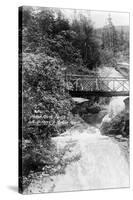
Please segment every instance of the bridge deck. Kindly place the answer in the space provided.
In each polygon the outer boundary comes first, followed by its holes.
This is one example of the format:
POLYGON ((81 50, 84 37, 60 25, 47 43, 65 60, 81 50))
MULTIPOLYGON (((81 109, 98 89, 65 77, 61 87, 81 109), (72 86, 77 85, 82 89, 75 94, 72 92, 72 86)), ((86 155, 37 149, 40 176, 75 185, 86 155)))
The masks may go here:
POLYGON ((69 94, 73 97, 79 97, 86 98, 86 99, 90 96, 105 97, 120 96, 129 96, 129 92, 125 91, 126 92, 112 91, 113 92, 107 91, 69 91, 69 94))

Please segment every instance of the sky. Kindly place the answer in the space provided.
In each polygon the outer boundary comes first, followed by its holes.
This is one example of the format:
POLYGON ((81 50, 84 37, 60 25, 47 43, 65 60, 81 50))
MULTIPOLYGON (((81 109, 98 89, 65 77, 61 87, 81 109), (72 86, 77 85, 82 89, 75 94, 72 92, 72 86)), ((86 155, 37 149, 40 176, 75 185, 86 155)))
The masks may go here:
MULTIPOLYGON (((113 24, 116 26, 129 26, 129 13, 123 12, 115 12, 101 11, 97 11, 77 10, 75 11, 78 15, 78 13, 81 13, 89 17, 92 21, 94 27, 97 28, 103 27, 107 22, 107 19, 109 15, 109 13, 112 19, 113 24)), ((66 16, 66 17, 71 18, 74 16, 74 10, 72 9, 61 9, 66 16)))
POLYGON ((110 13, 112 20, 112 21, 115 26, 124 25, 129 26, 129 15, 128 13, 114 12, 107 12, 91 11, 90 14, 91 18, 94 23, 94 26, 98 28, 101 27, 102 27, 106 24, 108 16, 109 16, 110 13))
MULTIPOLYGON (((78 13, 79 15, 80 13, 86 16, 91 19, 92 23, 95 28, 100 28, 106 25, 109 15, 111 16, 112 22, 115 26, 129 26, 129 13, 125 12, 121 12, 103 11, 97 11, 78 9, 71 9, 63 8, 59 8, 67 18, 71 20, 72 18, 73 20, 74 16, 78 17, 78 13)), ((39 9, 37 8, 45 9, 45 7, 33 7, 39 9)), ((55 7, 54 9, 56 9, 55 7)))

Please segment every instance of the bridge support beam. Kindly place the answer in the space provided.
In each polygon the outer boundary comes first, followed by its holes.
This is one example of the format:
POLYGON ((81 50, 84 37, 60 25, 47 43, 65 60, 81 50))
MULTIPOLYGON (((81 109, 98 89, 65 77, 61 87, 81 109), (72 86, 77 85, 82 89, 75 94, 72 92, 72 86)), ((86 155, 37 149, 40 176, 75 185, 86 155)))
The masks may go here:
POLYGON ((69 91, 69 94, 73 97, 78 97, 89 98, 90 96, 105 97, 120 96, 129 96, 129 92, 127 91, 69 91))

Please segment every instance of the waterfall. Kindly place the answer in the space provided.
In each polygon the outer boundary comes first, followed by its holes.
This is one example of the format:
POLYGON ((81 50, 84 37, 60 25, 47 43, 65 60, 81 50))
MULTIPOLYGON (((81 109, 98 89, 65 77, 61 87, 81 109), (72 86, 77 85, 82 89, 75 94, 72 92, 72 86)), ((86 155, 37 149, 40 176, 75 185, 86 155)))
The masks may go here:
POLYGON ((123 100, 126 98, 124 97, 113 97, 110 102, 108 109, 108 113, 111 118, 115 117, 115 116, 125 109, 125 104, 123 100))
POLYGON ((104 122, 110 122, 111 120, 112 119, 118 114, 125 110, 125 106, 124 99, 128 97, 112 97, 111 101, 110 102, 108 107, 108 111, 107 116, 106 114, 102 120, 102 124, 104 122))
MULTIPOLYGON (((105 122, 110 122, 111 120, 112 119, 118 114, 122 112, 125 108, 124 98, 125 99, 128 97, 124 97, 120 96, 121 97, 112 97, 112 98, 108 106, 108 111, 107 115, 103 118, 102 123, 105 122)), ((108 68, 109 67, 102 67, 104 68, 99 68, 99 76, 108 77, 122 77, 122 75, 112 67, 108 68)), ((113 88, 113 83, 110 83, 109 87, 112 88, 113 88)), ((119 82, 115 84, 117 84, 118 87, 120 84, 119 82)), ((118 92, 120 89, 119 87, 118 92)))

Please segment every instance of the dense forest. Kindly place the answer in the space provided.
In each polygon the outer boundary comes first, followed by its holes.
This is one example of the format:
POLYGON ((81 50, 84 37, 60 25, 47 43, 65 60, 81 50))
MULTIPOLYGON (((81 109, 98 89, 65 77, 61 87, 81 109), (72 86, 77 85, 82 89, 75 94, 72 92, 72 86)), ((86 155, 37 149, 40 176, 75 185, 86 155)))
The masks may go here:
POLYGON ((74 105, 74 102, 66 91, 67 87, 64 78, 64 73, 88 74, 94 71, 99 67, 104 65, 109 66, 115 66, 117 62, 122 59, 128 61, 129 57, 129 40, 128 33, 122 28, 117 29, 113 24, 110 18, 108 25, 101 29, 95 29, 92 24, 91 20, 86 16, 80 14, 72 19, 67 19, 61 11, 57 9, 40 9, 42 8, 35 9, 28 7, 19 9, 19 11, 22 15, 22 26, 19 31, 19 36, 22 37, 22 51, 19 52, 20 62, 20 69, 22 66, 22 82, 23 86, 22 90, 23 108, 23 125, 22 148, 23 172, 21 182, 26 185, 32 172, 44 170, 52 170, 49 167, 49 163, 54 162, 54 158, 52 155, 50 148, 51 143, 50 138, 58 135, 71 126, 71 111, 74 105))

